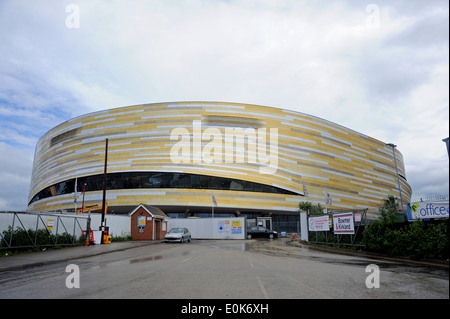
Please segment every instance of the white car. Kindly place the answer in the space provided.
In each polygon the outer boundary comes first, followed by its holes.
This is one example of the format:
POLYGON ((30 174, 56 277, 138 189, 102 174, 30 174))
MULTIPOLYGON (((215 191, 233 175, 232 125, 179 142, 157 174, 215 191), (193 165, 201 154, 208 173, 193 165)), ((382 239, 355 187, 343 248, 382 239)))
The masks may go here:
POLYGON ((165 236, 165 242, 178 242, 182 243, 191 241, 191 234, 187 228, 172 228, 165 236))

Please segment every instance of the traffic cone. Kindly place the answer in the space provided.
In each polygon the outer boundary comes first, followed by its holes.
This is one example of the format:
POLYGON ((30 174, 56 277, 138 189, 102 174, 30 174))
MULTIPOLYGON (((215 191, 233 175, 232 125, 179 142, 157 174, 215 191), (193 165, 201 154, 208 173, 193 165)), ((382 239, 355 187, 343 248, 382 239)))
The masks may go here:
POLYGON ((86 239, 85 246, 89 246, 92 241, 92 243, 94 242, 93 231, 89 231, 89 235, 87 234, 87 230, 86 232, 86 239))
POLYGON ((89 233, 88 235, 87 231, 83 231, 86 232, 86 240, 84 246, 89 246, 89 233))

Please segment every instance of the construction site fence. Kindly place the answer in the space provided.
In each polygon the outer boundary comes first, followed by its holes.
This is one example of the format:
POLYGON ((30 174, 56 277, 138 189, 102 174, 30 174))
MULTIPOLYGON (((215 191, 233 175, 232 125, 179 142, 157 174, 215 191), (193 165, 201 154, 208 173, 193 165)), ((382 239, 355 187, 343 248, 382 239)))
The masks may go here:
POLYGON ((5 211, 0 211, 0 250, 33 247, 66 246, 71 246, 83 244, 83 237, 90 222, 90 217, 85 215, 71 215, 62 213, 40 212, 27 212, 5 211))
POLYGON ((343 213, 352 212, 354 215, 359 213, 359 217, 358 221, 354 221, 354 234, 335 234, 332 228, 328 231, 309 231, 308 236, 308 242, 312 243, 336 246, 349 246, 358 247, 364 249, 365 245, 363 242, 363 234, 365 227, 371 222, 367 217, 367 209, 362 209, 360 210, 351 210, 347 211, 345 210, 333 211, 333 213, 328 214, 329 218, 333 219, 333 214, 339 213, 343 213))

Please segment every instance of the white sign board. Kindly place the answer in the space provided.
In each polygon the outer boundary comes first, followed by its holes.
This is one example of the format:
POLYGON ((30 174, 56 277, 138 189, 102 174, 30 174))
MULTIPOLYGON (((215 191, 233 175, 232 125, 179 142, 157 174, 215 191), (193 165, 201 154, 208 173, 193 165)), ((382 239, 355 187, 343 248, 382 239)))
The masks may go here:
POLYGON ((350 213, 346 213, 336 214, 333 215, 333 225, 334 233, 337 234, 353 234, 355 233, 354 229, 354 225, 353 214, 351 211, 350 213))
POLYGON ((408 219, 411 220, 423 219, 448 218, 449 216, 449 200, 445 201, 427 201, 412 203, 407 205, 407 211, 408 219))
POLYGON ((324 215, 324 216, 313 217, 309 217, 309 221, 308 223, 309 227, 309 231, 329 231, 329 219, 328 215, 324 215))
POLYGON ((55 224, 54 220, 52 219, 48 219, 47 224, 47 228, 48 230, 52 230, 55 224))

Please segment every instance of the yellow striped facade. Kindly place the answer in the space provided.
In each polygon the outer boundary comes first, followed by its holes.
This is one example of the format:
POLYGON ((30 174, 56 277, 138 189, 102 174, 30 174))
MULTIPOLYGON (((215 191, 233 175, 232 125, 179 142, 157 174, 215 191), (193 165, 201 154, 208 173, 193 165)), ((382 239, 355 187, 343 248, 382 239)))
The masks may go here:
MULTIPOLYGON (((212 193, 217 201, 217 211, 228 211, 276 213, 294 213, 298 211, 298 202, 307 201, 327 207, 326 194, 330 195, 332 202, 329 209, 369 209, 369 213, 376 213, 382 200, 389 195, 401 198, 404 205, 410 201, 411 189, 407 182, 402 155, 397 149, 380 141, 326 120, 302 113, 271 107, 234 103, 208 102, 175 102, 131 106, 106 110, 84 115, 65 122, 52 129, 39 139, 36 148, 29 197, 28 211, 69 210, 74 208, 74 194, 48 196, 37 200, 35 196, 43 190, 61 182, 103 173, 104 163, 105 139, 108 138, 108 173, 143 172, 171 172, 214 176, 267 185, 292 192, 288 194, 239 190, 175 188, 150 188, 110 189, 107 193, 108 210, 120 212, 122 208, 134 207, 141 203, 182 212, 188 209, 212 208, 212 193), (276 172, 263 174, 260 169, 264 165, 246 160, 228 163, 223 159, 232 150, 224 148, 219 161, 207 162, 194 148, 194 143, 190 144, 192 160, 176 163, 170 153, 181 141, 171 138, 174 129, 182 129, 189 132, 192 142, 196 137, 193 122, 200 123, 203 131, 212 128, 224 133, 226 128, 241 128, 266 129, 266 145, 269 146, 270 129, 277 129, 277 152, 271 156, 276 156, 276 172)), ((102 204, 102 190, 86 190, 85 205, 102 204)), ((202 149, 209 144, 209 140, 201 140, 202 149)))

